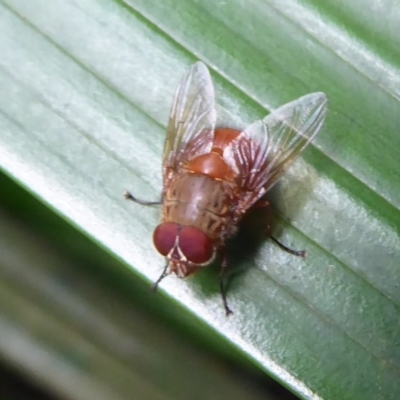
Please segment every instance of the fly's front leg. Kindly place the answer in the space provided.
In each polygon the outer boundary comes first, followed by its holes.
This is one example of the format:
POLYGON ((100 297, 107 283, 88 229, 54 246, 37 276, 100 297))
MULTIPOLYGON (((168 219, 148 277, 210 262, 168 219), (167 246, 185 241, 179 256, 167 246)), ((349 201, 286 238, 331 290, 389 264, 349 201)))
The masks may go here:
POLYGON ((156 292, 158 288, 159 283, 168 275, 168 268, 169 266, 168 261, 166 265, 164 268, 162 273, 155 283, 151 286, 152 291, 156 292))
POLYGON ((160 205, 162 204, 161 200, 159 201, 147 201, 139 199, 133 196, 130 192, 126 191, 125 190, 124 195, 125 199, 130 200, 136 203, 143 205, 149 206, 156 205, 160 205))
POLYGON ((271 218, 272 220, 271 214, 270 205, 267 201, 263 200, 259 200, 254 206, 255 207, 266 207, 267 211, 267 227, 266 232, 267 236, 271 238, 281 249, 293 255, 305 258, 306 254, 306 250, 295 250, 288 247, 276 239, 271 233, 272 228, 271 227, 271 218))
POLYGON ((226 295, 227 295, 227 288, 226 273, 228 265, 225 252, 225 249, 221 249, 223 250, 220 250, 220 255, 222 260, 221 264, 221 268, 219 277, 220 291, 223 302, 224 307, 226 314, 226 316, 228 316, 234 312, 229 308, 226 295))

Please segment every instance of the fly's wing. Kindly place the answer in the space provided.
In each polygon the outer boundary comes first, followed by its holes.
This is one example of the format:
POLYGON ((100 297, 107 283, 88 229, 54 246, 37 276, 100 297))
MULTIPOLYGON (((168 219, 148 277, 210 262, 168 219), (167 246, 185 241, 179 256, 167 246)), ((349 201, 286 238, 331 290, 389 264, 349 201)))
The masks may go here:
POLYGON ((171 109, 164 148, 163 158, 164 180, 166 179, 166 171, 176 171, 180 165, 198 155, 211 152, 216 118, 214 89, 212 81, 207 67, 201 62, 196 62, 185 75, 177 88, 171 109))
POLYGON ((246 207, 250 207, 255 201, 271 188, 319 132, 324 122, 327 110, 327 99, 324 93, 313 93, 302 97, 279 108, 263 119, 254 123, 247 128, 233 141, 224 149, 224 158, 228 163, 239 175, 239 184, 243 190, 247 192, 246 207))

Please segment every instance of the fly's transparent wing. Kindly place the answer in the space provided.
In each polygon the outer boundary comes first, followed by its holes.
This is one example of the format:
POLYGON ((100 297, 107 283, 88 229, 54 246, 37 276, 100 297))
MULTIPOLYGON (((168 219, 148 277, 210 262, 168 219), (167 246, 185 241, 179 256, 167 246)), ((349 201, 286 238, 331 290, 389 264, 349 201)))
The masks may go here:
POLYGON ((180 164, 198 155, 210 152, 212 147, 216 117, 214 87, 207 67, 201 62, 196 62, 185 75, 179 85, 175 94, 169 119, 166 138, 164 146, 163 161, 164 173, 167 169, 175 171, 180 164))
POLYGON ((313 93, 302 97, 279 108, 262 120, 254 123, 244 130, 224 151, 224 158, 233 169, 238 173, 241 187, 249 193, 254 193, 253 198, 249 199, 249 206, 253 203, 269 189, 270 189, 319 132, 324 122, 327 110, 327 99, 324 93, 313 93))

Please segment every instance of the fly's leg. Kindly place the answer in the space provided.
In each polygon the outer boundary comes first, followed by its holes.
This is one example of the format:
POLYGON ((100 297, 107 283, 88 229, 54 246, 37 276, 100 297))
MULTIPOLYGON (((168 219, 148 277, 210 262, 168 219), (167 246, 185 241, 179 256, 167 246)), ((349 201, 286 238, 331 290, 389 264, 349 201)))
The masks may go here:
POLYGON ((289 253, 290 254, 304 258, 305 258, 306 254, 306 250, 295 250, 288 247, 276 239, 271 233, 271 212, 269 207, 269 203, 266 201, 261 200, 255 204, 255 207, 266 207, 268 212, 267 217, 267 228, 266 232, 268 237, 269 237, 283 250, 289 253))
POLYGON ((305 258, 306 254, 306 251, 304 250, 295 250, 291 248, 287 247, 287 246, 280 242, 274 237, 271 235, 268 236, 283 250, 293 255, 305 258))
POLYGON ((234 312, 229 308, 226 295, 227 295, 227 283, 225 277, 228 265, 225 253, 225 251, 223 251, 221 255, 222 255, 222 260, 220 273, 219 277, 220 291, 223 302, 223 304, 226 314, 226 316, 228 316, 234 312))
POLYGON ((134 202, 139 204, 148 206, 155 205, 160 205, 163 203, 160 201, 147 201, 139 199, 133 196, 130 192, 126 191, 124 194, 125 199, 130 200, 134 202))
MULTIPOLYGON (((160 201, 145 201, 137 198, 133 196, 130 192, 126 191, 125 190, 124 195, 125 199, 130 200, 136 203, 147 206, 158 205, 162 204, 162 202, 160 201)), ((167 263, 162 273, 155 283, 152 285, 151 289, 155 292, 156 292, 159 284, 168 274, 167 270, 168 268, 168 263, 167 263)))
POLYGON ((168 274, 167 269, 168 271, 168 263, 167 263, 162 273, 155 283, 152 285, 151 289, 155 292, 156 292, 159 284, 168 274))

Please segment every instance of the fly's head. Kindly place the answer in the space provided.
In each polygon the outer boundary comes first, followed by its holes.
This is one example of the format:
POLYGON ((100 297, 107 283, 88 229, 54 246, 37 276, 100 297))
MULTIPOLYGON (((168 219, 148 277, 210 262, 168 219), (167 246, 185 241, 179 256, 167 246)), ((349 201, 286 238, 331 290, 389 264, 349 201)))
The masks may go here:
POLYGON ((203 232, 195 227, 187 226, 183 226, 179 224, 171 222, 166 222, 157 226, 153 235, 153 241, 155 246, 159 253, 166 257, 168 264, 170 273, 174 272, 178 277, 187 277, 203 267, 208 265, 214 260, 216 253, 216 249, 210 238, 203 232))

